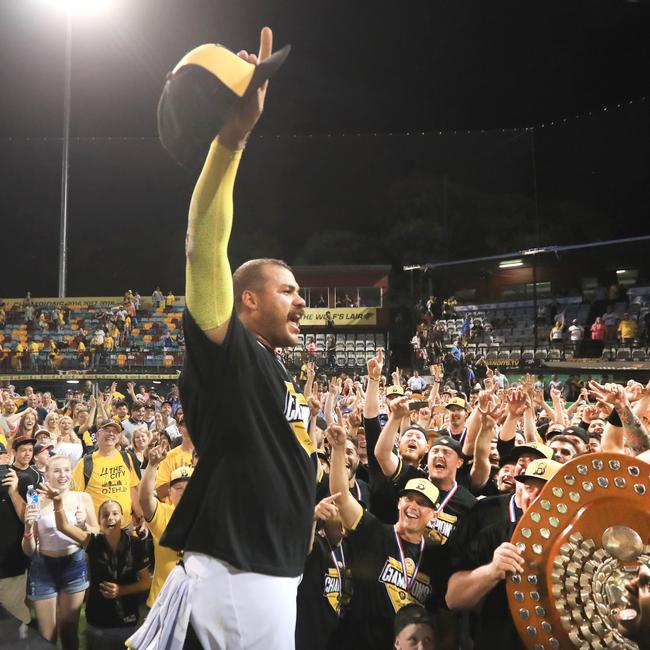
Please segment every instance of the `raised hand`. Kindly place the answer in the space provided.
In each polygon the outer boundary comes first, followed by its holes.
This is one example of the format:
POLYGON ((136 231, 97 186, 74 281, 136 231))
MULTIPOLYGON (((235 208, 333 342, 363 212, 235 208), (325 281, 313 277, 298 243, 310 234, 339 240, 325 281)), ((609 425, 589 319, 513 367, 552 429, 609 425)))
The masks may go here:
POLYGON ((399 367, 396 367, 395 372, 394 370, 391 374, 393 385, 400 386, 401 384, 399 367))
POLYGON ((384 352, 383 348, 377 348, 376 356, 371 358, 367 360, 367 370, 369 379, 375 381, 379 381, 382 373, 383 368, 384 356, 384 352))
POLYGON ((167 455, 168 449, 162 445, 158 445, 150 448, 148 456, 148 463, 154 467, 160 464, 160 463, 167 455))
POLYGON ((597 400, 604 402, 611 405, 617 409, 623 409, 627 404, 627 399, 624 388, 618 384, 608 384, 602 385, 592 380, 589 384, 590 394, 594 396, 597 400))
POLYGON ((411 399, 409 396, 402 396, 393 400, 392 401, 390 406, 391 412, 391 417, 399 420, 400 419, 409 416, 410 412, 408 404, 411 399))
POLYGON ((38 486, 37 492, 42 496, 50 499, 54 502, 60 502, 62 498, 60 490, 53 487, 46 482, 38 486))
MULTIPOLYGON (((268 86, 268 80, 261 87, 247 95, 236 112, 224 126, 219 134, 219 138, 227 147, 235 150, 243 148, 245 141, 259 119, 264 109, 265 98, 268 86)), ((256 65, 270 56, 272 51, 272 42, 273 36, 270 28, 264 27, 260 34, 260 45, 258 55, 242 50, 238 52, 238 56, 249 63, 256 65)))
POLYGON ((315 376, 315 366, 314 362, 311 362, 311 361, 306 363, 306 370, 307 380, 313 380, 315 376))
POLYGON ((346 442, 347 437, 347 433, 344 427, 340 425, 336 424, 331 424, 328 428, 325 433, 329 443, 332 448, 344 447, 346 442))
POLYGON ((308 402, 311 418, 316 417, 320 413, 321 409, 321 404, 317 397, 313 395, 309 398, 308 402))

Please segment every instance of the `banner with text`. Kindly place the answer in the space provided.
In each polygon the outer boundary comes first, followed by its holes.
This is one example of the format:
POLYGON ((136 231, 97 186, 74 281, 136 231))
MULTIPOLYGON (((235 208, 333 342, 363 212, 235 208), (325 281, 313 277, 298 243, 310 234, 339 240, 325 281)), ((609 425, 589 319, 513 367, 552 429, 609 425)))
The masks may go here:
POLYGON ((328 311, 332 315, 335 327, 344 326, 375 326, 377 323, 377 308, 373 307, 364 307, 362 308, 334 308, 330 309, 322 308, 306 308, 300 323, 301 326, 312 326, 325 327, 327 322, 325 316, 328 311))

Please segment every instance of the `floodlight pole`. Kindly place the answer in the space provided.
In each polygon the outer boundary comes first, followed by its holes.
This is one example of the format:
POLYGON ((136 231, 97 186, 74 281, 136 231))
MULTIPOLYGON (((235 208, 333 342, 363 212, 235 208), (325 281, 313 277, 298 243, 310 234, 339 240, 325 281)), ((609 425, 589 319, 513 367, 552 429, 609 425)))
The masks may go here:
POLYGON ((59 242, 58 296, 60 298, 66 298, 67 252, 67 224, 68 202, 69 160, 70 132, 71 77, 72 22, 72 9, 67 9, 66 14, 65 63, 64 82, 64 97, 62 151, 61 189, 60 233, 59 242))

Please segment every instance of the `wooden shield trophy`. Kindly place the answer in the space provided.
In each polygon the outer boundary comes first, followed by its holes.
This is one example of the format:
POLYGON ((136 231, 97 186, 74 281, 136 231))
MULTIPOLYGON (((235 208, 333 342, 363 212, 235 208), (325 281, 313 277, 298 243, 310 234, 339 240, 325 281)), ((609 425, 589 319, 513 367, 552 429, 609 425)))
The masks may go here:
POLYGON ((578 457, 561 467, 518 523, 511 540, 520 550, 525 561, 524 573, 507 577, 506 586, 511 614, 524 645, 531 650, 564 649, 601 649, 608 648, 638 650, 637 644, 622 634, 618 621, 634 619, 639 614, 630 606, 626 584, 638 574, 639 565, 650 563, 650 465, 633 457, 618 454, 600 453, 578 457))

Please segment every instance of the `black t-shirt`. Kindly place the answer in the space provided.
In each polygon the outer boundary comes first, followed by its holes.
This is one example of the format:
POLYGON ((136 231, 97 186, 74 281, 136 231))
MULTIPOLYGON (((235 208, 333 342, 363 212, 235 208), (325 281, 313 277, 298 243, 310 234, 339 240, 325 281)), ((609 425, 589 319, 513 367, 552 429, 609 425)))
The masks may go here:
POLYGON ((306 561, 302 579, 297 593, 296 650, 337 650, 338 644, 336 637, 341 615, 349 601, 351 593, 350 570, 348 566, 349 548, 345 539, 339 547, 332 548, 326 539, 317 534, 312 551, 306 561), (343 582, 343 600, 339 598, 343 582), (332 552, 336 558, 336 566, 332 552))
POLYGON ((392 524, 397 521, 397 509, 396 505, 399 497, 396 487, 390 479, 384 475, 374 454, 374 450, 381 431, 381 427, 378 417, 364 419, 363 423, 366 440, 368 460, 368 469, 371 505, 370 510, 383 523, 392 524))
MULTIPOLYGON (((459 520, 475 506, 477 500, 466 488, 457 483, 457 488, 436 519, 434 526, 435 535, 431 535, 442 544, 446 543, 459 520)), ((427 473, 420 469, 404 464, 400 459, 398 468, 392 480, 400 492, 409 480, 417 478, 428 478, 427 473)), ((442 505, 451 491, 439 490, 439 504, 442 505)))
POLYGON ((30 485, 37 487, 43 482, 42 475, 34 466, 30 465, 25 469, 21 469, 12 464, 12 469, 16 472, 19 482, 18 487, 18 491, 21 497, 26 501, 27 490, 30 485))
POLYGON ((296 389, 287 371, 271 350, 261 344, 233 313, 225 340, 221 346, 211 342, 186 310, 184 317, 186 348, 184 369, 180 379, 181 396, 189 432, 200 459, 190 482, 161 540, 161 544, 179 550, 200 552, 222 560, 241 570, 277 576, 297 577, 302 573, 309 546, 316 491, 316 455, 308 434, 309 409, 305 398, 296 389))
POLYGON ((445 549, 426 540, 421 556, 421 545, 401 539, 409 583, 412 579, 414 569, 418 567, 415 580, 409 592, 405 590, 406 584, 394 527, 381 522, 366 510, 354 531, 348 537, 351 559, 353 595, 348 614, 344 620, 341 647, 352 650, 387 650, 393 647, 393 619, 396 612, 406 604, 417 603, 433 611, 442 605, 446 588, 448 573, 445 549))
MULTIPOLYGON (((480 499, 472 510, 462 518, 446 546, 449 552, 452 571, 471 571, 492 561, 494 550, 501 544, 510 540, 516 524, 510 522, 509 507, 511 495, 480 499)), ((510 614, 505 587, 505 582, 501 580, 484 598, 477 608, 477 624, 474 634, 475 650, 491 650, 495 648, 502 650, 524 650, 510 614)), ((520 515, 521 511, 517 509, 516 514, 520 515)))
MULTIPOLYGON (((0 492, 0 525, 2 532, 0 536, 0 578, 14 577, 23 574, 28 566, 28 559, 22 551, 21 546, 22 537, 24 530, 24 525, 19 519, 7 490, 3 488, 0 492)), ((25 470, 20 469, 13 465, 11 467, 17 473, 19 481, 18 492, 24 501, 26 498, 27 489, 30 484, 36 486, 40 483, 41 477, 37 470, 30 466, 25 470)))
MULTIPOLYGON (((359 478, 355 478, 354 486, 350 487, 350 492, 357 501, 367 509, 372 510, 371 505, 371 498, 370 489, 367 483, 359 478)), ((317 486, 317 490, 316 501, 317 503, 331 494, 329 482, 329 474, 324 474, 317 486)))
POLYGON ((143 594, 134 594, 112 599, 103 598, 99 588, 100 583, 105 581, 123 585, 135 584, 138 580, 138 572, 147 567, 147 554, 145 544, 139 539, 121 530, 121 537, 116 553, 114 554, 104 534, 92 534, 86 549, 89 564, 90 584, 86 606, 86 618, 91 625, 101 628, 121 627, 135 625, 138 619, 139 606, 142 601, 143 594))

